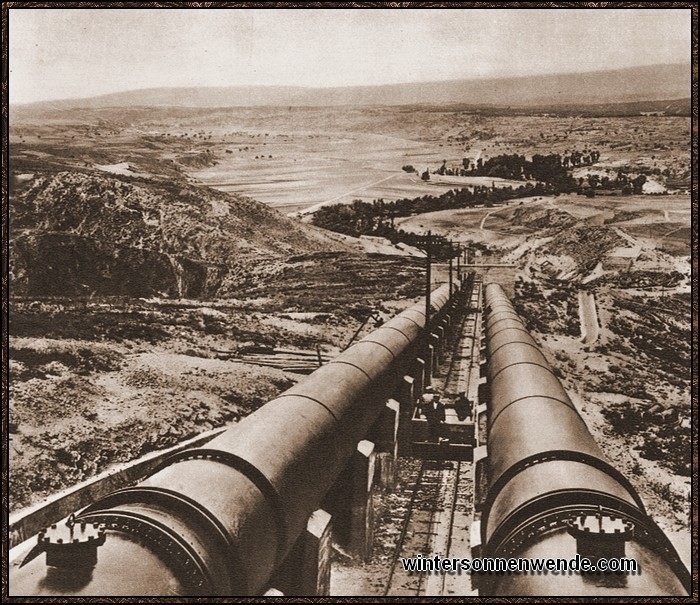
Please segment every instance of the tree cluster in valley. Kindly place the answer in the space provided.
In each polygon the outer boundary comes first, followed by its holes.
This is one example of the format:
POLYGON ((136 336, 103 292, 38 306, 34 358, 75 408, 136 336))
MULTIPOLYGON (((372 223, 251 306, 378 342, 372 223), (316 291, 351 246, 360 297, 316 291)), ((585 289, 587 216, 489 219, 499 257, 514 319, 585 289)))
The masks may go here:
MULTIPOLYGON (((314 225, 337 232, 357 237, 363 235, 386 237, 394 242, 400 241, 412 245, 409 235, 395 227, 393 219, 434 211, 484 206, 491 207, 510 200, 535 196, 549 196, 575 192, 591 196, 598 190, 619 190, 624 194, 640 194, 646 179, 645 175, 631 176, 620 170, 615 178, 593 174, 575 179, 571 172, 572 168, 596 162, 600 154, 594 150, 584 152, 575 151, 564 155, 555 154, 543 155, 535 154, 530 161, 518 154, 501 155, 471 164, 465 159, 463 168, 458 170, 460 175, 468 176, 477 175, 524 181, 522 185, 501 187, 477 185, 451 190, 437 196, 425 195, 411 199, 405 198, 394 201, 375 200, 371 203, 355 199, 352 204, 339 204, 324 206, 315 212, 312 219, 314 225)), ((454 174, 454 169, 448 168, 445 161, 437 174, 454 174)), ((420 175, 423 180, 429 180, 430 175, 428 169, 420 175)), ((407 172, 416 171, 412 165, 407 165, 402 168, 407 172)))
POLYGON ((485 176, 516 180, 538 180, 547 182, 564 181, 569 177, 568 169, 595 164, 600 159, 600 153, 596 150, 587 150, 581 151, 575 150, 561 154, 550 154, 546 155, 536 154, 529 161, 524 155, 512 154, 504 154, 492 157, 484 161, 482 157, 475 160, 463 158, 461 166, 454 167, 448 167, 445 160, 436 173, 442 175, 467 176, 485 176))

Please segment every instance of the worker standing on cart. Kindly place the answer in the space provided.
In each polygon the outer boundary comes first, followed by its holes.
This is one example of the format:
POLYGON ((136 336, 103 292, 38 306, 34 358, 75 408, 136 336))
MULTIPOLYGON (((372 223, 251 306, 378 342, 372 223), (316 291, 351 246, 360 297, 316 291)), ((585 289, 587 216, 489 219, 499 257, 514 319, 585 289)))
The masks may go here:
POLYGON ((424 413, 424 412, 432 403, 435 397, 435 393, 432 386, 428 385, 425 389, 425 391, 420 399, 420 413, 424 413))
POLYGON ((422 411, 428 422, 429 436, 430 441, 439 442, 440 440, 442 429, 442 424, 446 418, 444 404, 441 402, 439 394, 434 394, 433 398, 426 407, 424 407, 422 411))

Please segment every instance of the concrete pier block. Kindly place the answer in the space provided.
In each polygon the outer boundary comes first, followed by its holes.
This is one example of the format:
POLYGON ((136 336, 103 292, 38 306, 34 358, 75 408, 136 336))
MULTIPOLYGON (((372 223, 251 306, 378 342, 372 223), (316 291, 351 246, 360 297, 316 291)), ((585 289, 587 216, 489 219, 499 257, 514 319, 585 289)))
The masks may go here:
POLYGON ((479 366, 479 374, 480 378, 485 378, 487 375, 488 367, 488 363, 485 361, 480 361, 479 366))
MULTIPOLYGON (((475 511, 470 530, 470 557, 473 559, 483 557, 483 548, 481 536, 481 513, 475 511)), ((480 587, 484 577, 479 573, 474 573, 471 577, 472 588, 473 588, 477 595, 480 594, 480 587)))
POLYGON ((445 326, 442 323, 437 327, 436 332, 439 338, 440 360, 441 364, 444 360, 445 352, 447 348, 447 338, 448 332, 445 326))
POLYGON ((270 588, 264 593, 263 597, 283 597, 285 596, 283 592, 276 588, 270 588))
POLYGON ((419 397, 424 393, 424 381, 426 361, 419 357, 415 359, 413 370, 411 374, 414 380, 414 387, 413 385, 415 399, 419 397))
POLYGON ((475 415, 475 428, 477 444, 479 446, 485 446, 487 442, 488 432, 488 412, 486 404, 480 404, 476 406, 475 415))
POLYGON ((431 333, 429 337, 429 342, 433 349, 432 361, 432 365, 431 369, 432 373, 432 376, 437 376, 442 358, 442 348, 440 339, 439 334, 435 333, 431 333))
POLYGON ((480 558, 482 550, 481 537, 481 517, 480 513, 475 513, 470 529, 470 540, 471 558, 480 558))
POLYGON ((305 531, 301 534, 282 564, 278 568, 273 576, 270 589, 265 595, 272 596, 330 596, 330 582, 332 547, 331 515, 323 509, 317 509, 309 517, 305 531))
POLYGON ((425 359, 425 368, 423 384, 423 389, 432 384, 432 379, 435 362, 435 349, 432 344, 428 344, 426 348, 425 359))
POLYGON ((490 386, 486 378, 480 378, 478 385, 478 400, 481 402, 490 402, 490 386))
POLYGON ((488 453, 487 446, 479 446, 473 451, 474 493, 474 501, 473 503, 475 512, 481 512, 483 508, 488 492, 488 485, 489 481, 488 474, 488 453))
MULTIPOLYGON (((401 407, 399 401, 390 398, 386 403, 370 435, 375 444, 376 457, 375 474, 375 483, 379 486, 391 490, 395 487, 396 479, 396 462, 399 448, 398 442, 401 407)), ((408 429, 410 432, 410 413, 409 411, 408 429)), ((411 377, 404 377, 411 380, 411 377)))
POLYGON ((351 503, 348 546, 348 550, 356 554, 364 561, 370 561, 373 539, 373 532, 374 514, 372 496, 375 461, 376 457, 374 444, 370 441, 364 440, 359 442, 357 449, 351 460, 353 479, 353 492, 350 499, 351 503))
POLYGON ((362 440, 336 483, 326 496, 322 507, 331 511, 334 521, 334 540, 348 552, 363 561, 368 561, 371 555, 374 516, 373 511, 373 481, 375 473, 376 454, 374 443, 368 440, 362 440))
POLYGON ((398 455, 405 456, 411 454, 412 432, 412 418, 417 397, 420 395, 416 390, 416 384, 414 379, 410 376, 404 376, 402 381, 399 386, 397 397, 399 404, 399 412, 397 436, 398 455))

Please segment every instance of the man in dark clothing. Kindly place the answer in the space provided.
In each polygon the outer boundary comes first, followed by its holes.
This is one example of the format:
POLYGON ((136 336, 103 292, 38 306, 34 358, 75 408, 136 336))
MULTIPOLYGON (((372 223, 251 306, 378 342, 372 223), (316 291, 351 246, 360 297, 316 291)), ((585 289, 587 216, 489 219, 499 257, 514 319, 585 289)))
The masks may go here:
POLYGON ((441 424, 446 420, 445 411, 445 406, 440 400, 440 396, 436 393, 435 395, 430 403, 423 408, 423 413, 428 421, 429 437, 431 441, 439 442, 441 435, 441 424))
POLYGON ((472 401, 467 398, 465 392, 460 392, 457 400, 454 405, 457 416, 459 421, 463 421, 468 418, 471 421, 473 413, 473 405, 472 401))

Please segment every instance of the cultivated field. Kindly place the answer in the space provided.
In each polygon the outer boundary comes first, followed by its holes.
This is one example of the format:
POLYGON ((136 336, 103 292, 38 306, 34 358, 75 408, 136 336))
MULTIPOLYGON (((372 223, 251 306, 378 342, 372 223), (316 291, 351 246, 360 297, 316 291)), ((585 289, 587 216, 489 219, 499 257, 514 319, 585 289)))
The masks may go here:
POLYGON ((430 181, 421 181, 418 174, 403 173, 402 166, 411 165, 419 172, 437 170, 444 160, 447 166, 461 166, 464 157, 474 161, 502 154, 564 153, 571 150, 597 149, 602 154, 598 163, 582 172, 615 174, 620 168, 647 173, 650 187, 663 186, 667 178, 689 180, 690 170, 688 147, 691 120, 682 117, 570 118, 546 116, 489 116, 471 112, 418 107, 382 108, 291 108, 171 109, 165 108, 78 110, 32 112, 29 108, 15 109, 11 117, 11 154, 17 171, 30 171, 38 166, 61 165, 112 171, 134 176, 177 175, 205 185, 250 196, 290 214, 324 202, 381 199, 389 200, 439 194, 454 188, 477 184, 503 186, 499 179, 431 175, 430 181))

